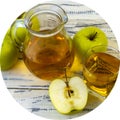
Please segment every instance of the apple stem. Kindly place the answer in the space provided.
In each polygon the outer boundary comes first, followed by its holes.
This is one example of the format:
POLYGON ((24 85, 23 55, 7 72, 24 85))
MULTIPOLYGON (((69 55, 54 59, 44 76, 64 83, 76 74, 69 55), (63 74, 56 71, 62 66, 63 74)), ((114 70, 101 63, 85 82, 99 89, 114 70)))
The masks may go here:
POLYGON ((65 68, 65 74, 66 82, 65 82, 68 89, 68 96, 71 97, 71 92, 68 82, 66 70, 65 68))
POLYGON ((97 33, 96 31, 94 35, 90 35, 90 40, 92 41, 95 37, 97 33))

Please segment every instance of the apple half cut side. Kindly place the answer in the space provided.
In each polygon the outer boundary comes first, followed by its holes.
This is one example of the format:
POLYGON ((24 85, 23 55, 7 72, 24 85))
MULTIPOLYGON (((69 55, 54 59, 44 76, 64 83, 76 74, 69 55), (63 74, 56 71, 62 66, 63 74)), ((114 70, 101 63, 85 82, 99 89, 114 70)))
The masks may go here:
POLYGON ((74 110, 81 110, 86 106, 88 97, 88 90, 86 85, 83 80, 79 77, 71 77, 67 84, 64 80, 60 79, 56 79, 52 81, 49 87, 49 94, 51 101, 58 112, 62 113, 63 114, 67 114, 74 110))

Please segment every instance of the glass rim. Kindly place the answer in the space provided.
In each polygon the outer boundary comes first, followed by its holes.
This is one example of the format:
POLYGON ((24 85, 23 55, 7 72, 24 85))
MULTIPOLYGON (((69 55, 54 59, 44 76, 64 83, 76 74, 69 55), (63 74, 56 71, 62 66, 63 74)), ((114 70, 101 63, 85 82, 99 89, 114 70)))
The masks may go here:
POLYGON ((68 17, 64 9, 58 5, 53 3, 41 3, 43 4, 39 4, 33 7, 27 11, 24 19, 24 23, 26 27, 30 32, 30 33, 35 35, 39 37, 47 37, 57 34, 63 27, 66 22, 67 24, 68 18, 68 17), (50 33, 46 33, 44 35, 42 31, 42 33, 39 31, 38 31, 31 29, 31 27, 29 25, 30 19, 36 15, 36 13, 40 13, 38 12, 47 12, 51 13, 50 12, 56 15, 61 18, 61 23, 50 31, 50 33))
POLYGON ((120 60, 120 53, 119 49, 116 48, 112 46, 108 45, 97 45, 95 46, 94 46, 88 49, 83 59, 83 63, 82 61, 83 67, 85 65, 86 61, 92 54, 97 53, 105 53, 110 55, 120 60), (103 51, 98 51, 100 50, 96 51, 98 49, 95 49, 100 47, 103 47, 104 48, 103 51))
MULTIPOLYGON (((106 50, 111 50, 112 52, 113 54, 113 52, 118 54, 118 57, 116 57, 120 59, 120 53, 119 49, 109 45, 97 45, 95 46, 94 46, 87 50, 87 51, 85 56, 89 54, 90 52, 95 53, 99 53, 97 52, 102 53, 100 52, 106 53, 110 53, 106 50), (99 50, 101 51, 96 51, 97 48, 101 48, 99 47, 104 48, 103 51, 99 50)), ((115 57, 115 56, 114 55, 114 57, 115 57)))
POLYGON ((88 49, 87 53, 88 52, 93 49, 99 47, 106 47, 107 49, 111 49, 119 53, 120 53, 119 49, 109 45, 97 45, 95 46, 94 46, 89 49, 88 49))

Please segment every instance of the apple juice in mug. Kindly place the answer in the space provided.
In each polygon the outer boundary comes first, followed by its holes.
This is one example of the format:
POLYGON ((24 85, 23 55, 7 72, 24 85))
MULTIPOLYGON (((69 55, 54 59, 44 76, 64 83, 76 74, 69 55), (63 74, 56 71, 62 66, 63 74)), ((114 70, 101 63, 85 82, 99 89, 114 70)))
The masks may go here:
POLYGON ((67 34, 65 30, 64 25, 67 21, 68 20, 67 16, 65 12, 62 8, 57 5, 53 4, 49 4, 45 3, 47 4, 40 4, 34 7, 27 12, 24 21, 24 23, 29 32, 29 34, 27 37, 27 38, 23 44, 23 58, 26 65, 31 72, 40 78, 48 80, 50 80, 59 76, 59 77, 64 75, 66 67, 68 67, 69 68, 72 64, 74 57, 74 52, 71 39, 67 34))
POLYGON ((118 74, 120 62, 119 57, 119 51, 111 47, 101 46, 97 46, 95 47, 94 47, 87 53, 88 57, 85 63, 83 71, 84 76, 86 80, 87 84, 89 87, 89 88, 103 96, 107 96, 110 92, 116 80, 118 74), (105 52, 99 52, 99 50, 101 51, 101 50, 105 52), (104 49, 108 48, 107 49, 107 50, 104 49))

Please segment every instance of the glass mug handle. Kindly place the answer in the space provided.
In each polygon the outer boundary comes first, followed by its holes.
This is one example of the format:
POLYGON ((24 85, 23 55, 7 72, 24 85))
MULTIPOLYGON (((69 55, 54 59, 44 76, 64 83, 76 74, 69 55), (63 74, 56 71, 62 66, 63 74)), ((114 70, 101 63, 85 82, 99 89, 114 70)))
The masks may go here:
POLYGON ((11 32, 10 30, 11 37, 15 45, 18 49, 19 50, 20 58, 22 58, 23 46, 24 42, 26 38, 27 34, 28 33, 24 23, 24 19, 16 19, 11 26, 11 30, 10 28, 11 32))

